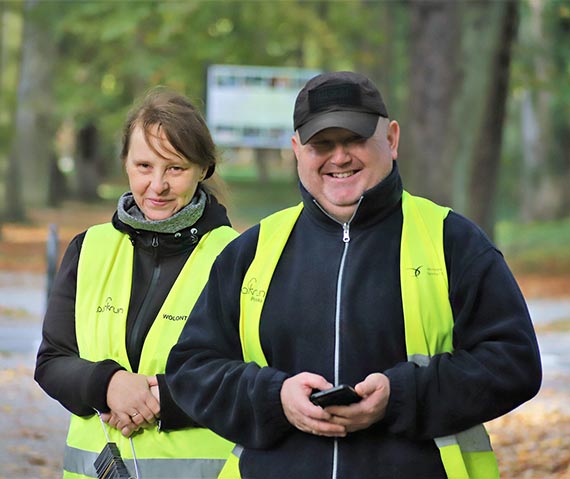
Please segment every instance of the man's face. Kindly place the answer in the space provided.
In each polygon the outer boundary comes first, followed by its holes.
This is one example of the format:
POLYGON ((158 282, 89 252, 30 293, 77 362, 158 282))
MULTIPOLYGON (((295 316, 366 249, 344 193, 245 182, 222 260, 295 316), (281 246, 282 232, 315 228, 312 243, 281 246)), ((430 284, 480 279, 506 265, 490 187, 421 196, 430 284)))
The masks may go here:
POLYGON ((338 128, 328 128, 311 137, 306 144, 302 145, 297 134, 292 137, 292 144, 297 160, 298 171, 301 182, 327 212, 344 223, 350 219, 362 194, 385 178, 392 171, 392 161, 397 158, 397 151, 399 139, 399 124, 380 117, 374 134, 368 139, 363 138, 349 130, 338 128))

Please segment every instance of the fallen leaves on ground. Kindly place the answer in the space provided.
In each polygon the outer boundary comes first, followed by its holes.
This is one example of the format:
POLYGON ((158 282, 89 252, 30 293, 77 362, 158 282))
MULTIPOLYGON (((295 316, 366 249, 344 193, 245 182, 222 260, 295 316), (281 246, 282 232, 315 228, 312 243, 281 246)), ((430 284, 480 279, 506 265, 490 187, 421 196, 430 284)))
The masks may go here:
POLYGON ((570 408, 567 403, 568 395, 554 390, 544 389, 536 399, 502 417, 490 422, 486 425, 498 460, 502 479, 570 479, 570 408))

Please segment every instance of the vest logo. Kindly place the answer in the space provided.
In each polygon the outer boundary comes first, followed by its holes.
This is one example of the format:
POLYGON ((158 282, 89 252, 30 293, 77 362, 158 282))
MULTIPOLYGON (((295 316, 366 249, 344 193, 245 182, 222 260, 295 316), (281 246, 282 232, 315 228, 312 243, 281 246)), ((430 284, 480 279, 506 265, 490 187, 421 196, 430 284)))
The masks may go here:
POLYGON ((248 281, 247 285, 242 287, 241 294, 244 295, 249 295, 249 299, 254 302, 263 303, 266 295, 266 290, 257 289, 257 278, 252 278, 248 281))
POLYGON ((409 269, 411 275, 417 278, 418 277, 422 274, 426 274, 430 276, 442 276, 443 272, 442 268, 439 268, 425 267, 425 269, 423 265, 419 265, 421 266, 407 268, 408 271, 409 269))
POLYGON ((163 315, 163 319, 165 319, 169 321, 186 321, 188 317, 188 315, 175 315, 164 313, 163 315))
POLYGON ((105 303, 104 305, 97 306, 97 308, 96 312, 99 313, 110 312, 114 314, 120 314, 124 312, 124 308, 120 307, 117 307, 112 304, 113 300, 111 296, 110 296, 106 298, 105 303))
POLYGON ((409 270, 413 271, 413 276, 416 277, 420 276, 421 272, 422 265, 419 266, 414 268, 406 268, 409 270))

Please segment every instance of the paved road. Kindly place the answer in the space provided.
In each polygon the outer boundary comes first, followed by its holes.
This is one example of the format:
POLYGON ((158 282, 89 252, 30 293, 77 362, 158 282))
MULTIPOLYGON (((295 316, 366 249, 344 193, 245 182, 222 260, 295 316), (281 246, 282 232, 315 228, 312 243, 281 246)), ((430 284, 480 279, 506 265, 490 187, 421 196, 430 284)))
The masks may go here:
MULTIPOLYGON (((539 332, 538 337, 544 373, 544 382, 543 387, 555 387, 570 391, 570 382, 568 378, 570 374, 570 331, 566 328, 560 328, 560 331, 546 332, 539 332)), ((570 297, 556 300, 547 299, 529 300, 528 305, 533 321, 539 331, 544 326, 562 322, 566 325, 570 323, 570 297)))
MULTIPOLYGON (((47 478, 59 477, 61 458, 69 414, 55 401, 49 398, 32 379, 36 353, 41 335, 41 320, 45 307, 45 276, 30 274, 19 274, 0 272, 0 390, 0 428, 3 432, 0 442, 0 479, 47 478)), ((539 336, 544 372, 543 392, 523 407, 532 407, 533 403, 567 397, 566 393, 570 390, 570 332, 540 332, 539 336)), ((529 308, 534 322, 540 330, 545 325, 563 321, 570 321, 570 297, 565 299, 529 301, 529 308)), ((556 407, 567 407, 564 401, 557 399, 556 407)))

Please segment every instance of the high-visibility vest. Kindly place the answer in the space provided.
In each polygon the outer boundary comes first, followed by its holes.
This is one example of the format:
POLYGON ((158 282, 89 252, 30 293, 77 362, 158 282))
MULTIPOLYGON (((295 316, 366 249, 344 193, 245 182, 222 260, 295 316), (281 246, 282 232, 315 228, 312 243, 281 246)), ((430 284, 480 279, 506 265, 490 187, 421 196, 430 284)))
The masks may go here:
MULTIPOLYGON (((426 199, 413 196, 404 191, 402 198, 403 222, 401 243, 400 274, 407 358, 420 366, 428 366, 431 356, 453 351, 452 336, 454 321, 448 297, 448 282, 443 245, 443 222, 450 208, 441 207, 426 199)), ((241 295, 240 333, 244 362, 253 361, 262 367, 268 365, 259 340, 259 325, 265 296, 277 264, 290 234, 303 208, 301 204, 276 213, 261 221, 257 250, 253 261, 244 278, 242 287, 250 293, 241 295)), ((484 425, 478 425, 457 434, 435 439, 446 474, 451 479, 499 479, 498 466, 484 425)), ((237 445, 217 479, 239 479, 239 458, 242 448, 237 445)))
MULTIPOLYGON (((126 322, 131 292, 134 250, 128 236, 117 231, 111 223, 90 227, 85 236, 78 264, 76 303, 76 334, 80 358, 95 362, 111 358, 131 372, 126 349, 126 322)), ((237 232, 224 225, 204 235, 186 262, 160 310, 147 335, 140 357, 139 373, 149 375, 164 374, 167 357, 172 346, 176 343, 188 316, 204 286, 215 258, 227 243, 237 236, 237 232)), ((177 431, 161 432, 152 426, 132 438, 138 469, 142 478, 186 477, 211 479, 216 477, 232 449, 232 444, 209 430, 201 428, 187 428, 177 431)), ((87 417, 71 416, 64 458, 64 479, 97 478, 93 463, 107 442, 104 429, 98 416, 94 415, 87 417)), ((104 425, 110 440, 116 443, 131 474, 135 472, 131 443, 117 429, 104 425)))

